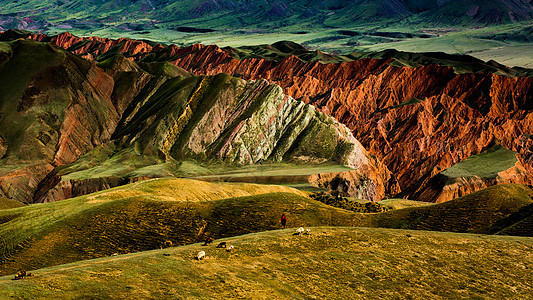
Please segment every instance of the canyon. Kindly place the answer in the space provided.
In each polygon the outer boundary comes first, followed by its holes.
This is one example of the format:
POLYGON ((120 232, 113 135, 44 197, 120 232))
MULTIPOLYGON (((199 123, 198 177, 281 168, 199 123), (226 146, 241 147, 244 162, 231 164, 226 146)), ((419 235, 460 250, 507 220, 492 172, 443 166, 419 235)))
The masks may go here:
POLYGON ((120 56, 113 56, 98 65, 61 49, 51 44, 27 40, 16 40, 3 44, 0 76, 9 89, 1 97, 2 120, 3 163, 0 177, 2 196, 26 203, 50 202, 101 190, 146 178, 172 176, 174 167, 181 161, 193 159, 198 162, 233 165, 241 165, 289 162, 295 164, 333 163, 343 165, 353 170, 348 173, 358 193, 370 200, 377 201, 388 195, 398 193, 400 189, 393 175, 378 159, 367 152, 347 127, 311 106, 284 94, 280 87, 264 79, 246 80, 225 74, 194 76, 173 65, 155 62, 137 64, 120 56))
MULTIPOLYGON (((31 35, 26 38, 49 42, 87 59, 103 61, 112 55, 121 55, 133 61, 146 62, 167 62, 196 75, 210 75, 225 73, 245 79, 265 79, 280 86, 287 95, 312 105, 322 112, 345 124, 368 151, 382 161, 397 179, 401 188, 401 196, 424 201, 435 201, 431 193, 423 192, 431 189, 437 175, 461 161, 499 145, 516 152, 517 166, 513 172, 502 173, 497 182, 531 184, 533 168, 532 112, 533 80, 528 74, 490 62, 485 63, 465 56, 442 56, 437 59, 435 54, 419 55, 415 58, 388 54, 381 58, 358 58, 351 56, 335 56, 315 51, 308 51, 289 42, 263 47, 256 52, 248 51, 246 56, 236 57, 244 50, 200 45, 181 48, 174 45, 165 46, 160 44, 124 39, 81 38, 65 33, 55 36, 31 35)), ((491 184, 495 180, 479 178, 485 184, 472 184, 447 194, 460 196, 491 184)), ((440 197, 439 201, 450 201, 451 197, 440 197)))

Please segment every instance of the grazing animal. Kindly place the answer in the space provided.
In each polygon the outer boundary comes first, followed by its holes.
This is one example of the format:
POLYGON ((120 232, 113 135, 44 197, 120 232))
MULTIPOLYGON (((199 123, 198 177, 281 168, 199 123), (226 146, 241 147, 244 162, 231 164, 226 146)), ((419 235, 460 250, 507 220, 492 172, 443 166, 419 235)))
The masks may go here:
POLYGON ((226 248, 226 242, 222 242, 218 244, 217 247, 218 248, 226 248))
POLYGON ((300 235, 304 233, 305 231, 306 230, 302 227, 301 227, 297 229, 294 235, 300 235))
POLYGON ((197 256, 197 260, 201 260, 205 258, 205 251, 201 251, 199 252, 198 252, 197 256))
POLYGON ((308 235, 310 235, 311 229, 308 228, 308 230, 307 228, 305 234, 308 235))
POLYGON ((207 237, 203 245, 203 246, 207 246, 208 244, 212 243, 214 239, 212 237, 208 237, 208 239, 207 237))
POLYGON ((30 277, 34 275, 31 273, 26 273, 26 271, 24 270, 19 270, 16 275, 15 274, 14 280, 18 280, 23 278, 26 277, 30 277))
POLYGON ((114 253, 110 256, 118 256, 120 254, 116 253, 114 253))
POLYGON ((234 246, 232 245, 231 245, 225 250, 228 252, 230 252, 234 250, 234 246))

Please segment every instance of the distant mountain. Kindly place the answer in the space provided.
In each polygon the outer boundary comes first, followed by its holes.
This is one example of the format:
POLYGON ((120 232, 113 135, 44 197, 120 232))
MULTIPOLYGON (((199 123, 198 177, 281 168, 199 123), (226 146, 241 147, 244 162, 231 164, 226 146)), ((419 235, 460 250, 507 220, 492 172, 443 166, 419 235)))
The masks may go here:
POLYGON ((533 20, 533 3, 529 0, 497 0, 493 1, 469 0, 316 0, 309 1, 251 0, 185 0, 177 1, 153 0, 123 1, 119 0, 107 1, 41 1, 31 0, 23 2, 3 0, 0 4, 3 8, 0 14, 0 29, 16 29, 45 30, 49 28, 80 29, 97 29, 106 27, 126 31, 130 30, 139 31, 157 28, 173 29, 181 25, 205 26, 214 29, 236 30, 244 27, 268 29, 304 24, 310 28, 335 27, 347 27, 365 24, 400 22, 407 24, 430 24, 448 26, 502 24, 533 20))

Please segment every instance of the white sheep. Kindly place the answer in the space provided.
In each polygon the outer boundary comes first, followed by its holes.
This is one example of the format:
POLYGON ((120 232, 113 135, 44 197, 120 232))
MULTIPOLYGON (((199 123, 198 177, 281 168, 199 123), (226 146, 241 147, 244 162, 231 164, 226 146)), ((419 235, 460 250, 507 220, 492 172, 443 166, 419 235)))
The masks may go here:
POLYGON ((301 227, 296 230, 296 234, 299 235, 303 234, 305 231, 306 230, 302 227, 301 227))
POLYGON ((307 228, 305 234, 308 235, 310 235, 311 229, 308 228, 308 230, 307 228))
POLYGON ((226 251, 229 252, 233 251, 234 250, 234 246, 233 245, 229 245, 231 246, 227 247, 226 251))
POLYGON ((199 253, 198 251, 197 258, 199 260, 201 260, 205 258, 205 251, 200 251, 199 253))

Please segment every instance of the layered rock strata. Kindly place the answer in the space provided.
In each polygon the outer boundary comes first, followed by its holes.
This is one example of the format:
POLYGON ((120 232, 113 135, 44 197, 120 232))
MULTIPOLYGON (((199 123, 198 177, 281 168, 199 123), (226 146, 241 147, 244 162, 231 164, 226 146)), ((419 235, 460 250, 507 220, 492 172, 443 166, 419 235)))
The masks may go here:
MULTIPOLYGON (((349 128, 362 145, 381 160, 398 179, 405 196, 427 201, 435 200, 421 196, 423 190, 431 187, 431 179, 444 170, 473 155, 478 154, 498 143, 509 149, 517 152, 519 160, 527 172, 523 183, 530 184, 533 170, 532 131, 533 79, 528 77, 510 77, 488 72, 477 72, 473 66, 471 72, 464 73, 469 67, 467 62, 461 70, 451 67, 432 65, 413 67, 400 67, 396 59, 364 59, 333 64, 323 64, 317 61, 305 62, 292 55, 277 61, 260 58, 235 59, 231 53, 215 46, 194 45, 189 47, 181 48, 175 46, 144 48, 126 47, 127 43, 122 43, 121 53, 127 53, 131 59, 168 61, 195 74, 217 74, 222 72, 248 79, 264 78, 281 86, 288 95, 313 105, 321 111, 334 117, 349 128)), ((69 48, 86 40, 70 38, 65 43, 62 36, 52 37, 32 36, 37 39, 48 39, 62 47, 69 48)), ((91 54, 105 46, 97 43, 78 54, 83 55, 91 54)))
POLYGON ((0 131, 4 171, 0 179, 2 196, 13 198, 23 202, 47 202, 111 187, 128 181, 134 172, 126 173, 120 165, 127 163, 141 168, 150 167, 144 162, 149 161, 153 164, 193 158, 199 161, 221 161, 232 164, 250 164, 268 161, 275 162, 286 161, 309 164, 332 162, 343 164, 359 172, 357 176, 366 178, 372 182, 373 190, 365 194, 369 200, 379 200, 387 194, 394 194, 400 191, 394 177, 378 159, 370 155, 345 126, 311 106, 284 94, 280 87, 265 80, 244 80, 224 74, 213 76, 190 76, 178 68, 170 69, 158 63, 144 63, 143 67, 121 56, 110 57, 98 65, 61 50, 50 44, 24 40, 3 43, 8 49, 3 51, 0 76, 7 83, 1 97, 2 114, 0 131), (65 170, 77 171, 88 170, 101 165, 104 160, 108 170, 95 178, 87 171, 87 178, 73 178, 63 181, 62 177, 69 174, 65 170), (138 162, 123 160, 115 155, 122 148, 145 158, 140 166, 138 162), (112 144, 115 150, 101 157, 99 145, 112 144), (30 169, 20 165, 32 165, 30 169), (120 175, 117 180, 113 172, 120 175))

